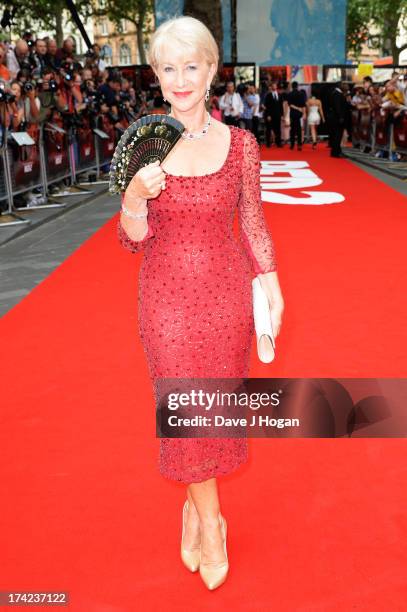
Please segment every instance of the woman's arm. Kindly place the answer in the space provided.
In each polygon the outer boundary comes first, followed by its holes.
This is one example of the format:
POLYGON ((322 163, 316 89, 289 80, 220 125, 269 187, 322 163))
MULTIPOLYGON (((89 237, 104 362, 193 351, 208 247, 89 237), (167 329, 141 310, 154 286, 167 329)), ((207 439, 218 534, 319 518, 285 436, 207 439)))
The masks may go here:
POLYGON ((259 275, 260 282, 268 297, 272 312, 272 323, 274 335, 278 335, 280 329, 282 313, 284 308, 284 303, 277 275, 277 263, 273 240, 265 219, 261 197, 260 172, 260 150, 255 136, 247 130, 244 136, 244 145, 242 190, 238 206, 238 217, 241 240, 252 262, 255 273, 259 275))
POLYGON ((244 132, 242 186, 238 207, 238 214, 241 239, 252 261, 256 274, 277 270, 275 251, 272 238, 266 224, 261 198, 260 173, 260 155, 259 146, 255 137, 250 131, 244 132))
POLYGON ((21 123, 23 122, 24 118, 24 108, 18 108, 16 105, 16 109, 17 109, 15 113, 13 113, 13 129, 17 131, 21 123))
POLYGON ((325 123, 325 118, 323 110, 322 102, 319 99, 319 111, 323 122, 325 123))
MULTIPOLYGON (((121 211, 117 226, 117 233, 120 244, 132 252, 135 253, 142 251, 148 243, 149 239, 155 235, 151 222, 147 217, 140 219, 133 219, 125 215, 121 211)), ((123 205, 125 195, 123 192, 120 197, 123 205)))
POLYGON ((39 98, 35 95, 35 90, 31 90, 27 95, 28 96, 30 111, 32 122, 36 122, 38 120, 40 113, 40 102, 39 98))

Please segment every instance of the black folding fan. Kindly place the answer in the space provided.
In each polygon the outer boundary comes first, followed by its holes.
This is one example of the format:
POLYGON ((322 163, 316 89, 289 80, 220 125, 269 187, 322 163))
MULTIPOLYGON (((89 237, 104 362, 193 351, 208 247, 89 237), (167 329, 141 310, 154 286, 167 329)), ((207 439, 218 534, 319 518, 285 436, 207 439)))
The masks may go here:
POLYGON ((153 114, 144 116, 137 120, 127 128, 117 145, 111 163, 110 172, 109 190, 111 194, 124 192, 133 177, 141 167, 152 163, 158 159, 162 162, 180 138, 185 127, 179 120, 164 114, 153 114))

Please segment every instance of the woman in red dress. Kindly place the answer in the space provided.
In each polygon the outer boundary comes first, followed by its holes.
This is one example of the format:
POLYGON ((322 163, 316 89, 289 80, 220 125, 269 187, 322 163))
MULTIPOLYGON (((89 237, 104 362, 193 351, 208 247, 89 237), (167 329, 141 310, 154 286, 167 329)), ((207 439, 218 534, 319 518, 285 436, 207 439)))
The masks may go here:
MULTIPOLYGON (((254 332, 251 279, 260 272, 262 285, 270 301, 274 336, 279 334, 284 305, 277 276, 273 242, 265 221, 261 202, 259 146, 252 133, 237 127, 226 125, 209 116, 204 106, 218 66, 218 49, 213 36, 204 24, 195 18, 182 16, 163 23, 152 36, 149 52, 150 63, 159 80, 164 97, 171 105, 170 115, 182 122, 187 130, 160 166, 157 161, 139 170, 130 183, 122 199, 122 210, 117 228, 120 243, 134 253, 144 250, 139 279, 139 317, 140 335, 144 348, 153 385, 158 378, 233 378, 248 377, 250 352, 254 332), (238 214, 241 242, 236 241, 232 229, 236 210, 238 214)), ((207 587, 212 590, 224 582, 229 568, 226 547, 226 521, 220 511, 216 477, 232 472, 247 461, 247 438, 160 438, 159 470, 163 476, 187 484, 187 496, 182 515, 181 558, 190 571, 198 570, 207 587)))

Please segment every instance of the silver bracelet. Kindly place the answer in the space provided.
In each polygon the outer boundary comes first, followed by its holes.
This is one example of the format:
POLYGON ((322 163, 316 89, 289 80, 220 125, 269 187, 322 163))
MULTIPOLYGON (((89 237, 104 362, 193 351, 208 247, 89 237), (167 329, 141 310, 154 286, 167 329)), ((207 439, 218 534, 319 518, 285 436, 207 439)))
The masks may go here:
POLYGON ((121 209, 125 215, 133 219, 137 219, 144 218, 148 216, 148 212, 144 213, 137 214, 130 211, 123 205, 122 205, 121 209))

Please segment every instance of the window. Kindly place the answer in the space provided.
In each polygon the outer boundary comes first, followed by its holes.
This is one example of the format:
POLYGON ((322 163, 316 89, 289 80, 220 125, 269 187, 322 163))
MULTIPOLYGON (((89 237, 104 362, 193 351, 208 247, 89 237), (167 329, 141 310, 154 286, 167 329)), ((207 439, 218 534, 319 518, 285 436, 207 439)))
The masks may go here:
POLYGON ((126 19, 121 19, 120 22, 120 30, 122 33, 126 33, 127 31, 127 23, 126 19))
POLYGON ((120 47, 120 58, 119 63, 122 65, 127 65, 131 64, 131 52, 130 47, 126 44, 122 44, 120 47))
POLYGON ((107 35, 108 33, 108 24, 106 19, 103 19, 101 22, 101 34, 103 35, 107 35))
POLYGON ((101 56, 105 62, 107 66, 111 66, 112 64, 112 59, 113 55, 112 48, 108 45, 103 45, 101 49, 101 56))

